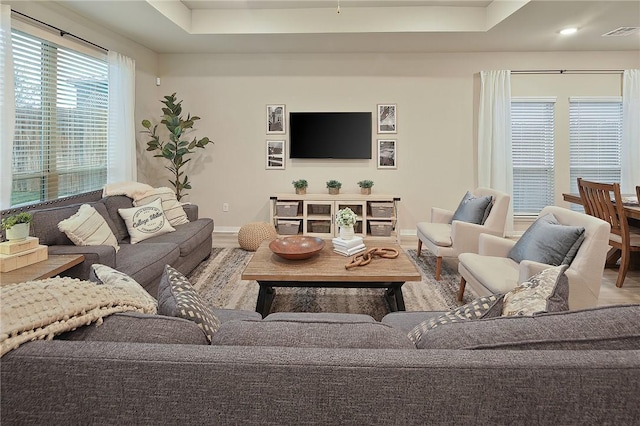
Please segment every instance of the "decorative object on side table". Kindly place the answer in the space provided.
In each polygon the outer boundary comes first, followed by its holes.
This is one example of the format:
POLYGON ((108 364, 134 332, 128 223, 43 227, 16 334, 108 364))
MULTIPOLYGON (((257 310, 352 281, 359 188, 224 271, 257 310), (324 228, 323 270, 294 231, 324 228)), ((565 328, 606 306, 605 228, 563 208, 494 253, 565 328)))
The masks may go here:
POLYGON ((29 227, 32 220, 32 216, 30 213, 22 212, 8 217, 2 220, 1 224, 1 228, 5 231, 7 240, 24 240, 29 234, 29 227))
POLYGON ((336 223, 340 228, 340 237, 344 240, 349 240, 353 238, 355 234, 354 230, 354 226, 356 222, 357 218, 356 214, 348 207, 344 207, 346 208, 338 210, 336 217, 336 223))
POLYGON ((342 185, 340 181, 334 180, 330 180, 326 182, 326 186, 328 189, 329 194, 334 195, 340 194, 339 193, 339 191, 342 185))
POLYGON ((299 195, 305 195, 308 184, 307 180, 303 179, 302 179, 291 181, 295 189, 296 194, 299 195))
POLYGON ((371 180, 362 180, 357 183, 358 185, 361 189, 361 194, 364 195, 370 195, 371 193, 371 189, 374 184, 375 183, 371 180))
POLYGON ((321 251, 325 245, 325 241, 320 238, 305 236, 292 236, 290 237, 278 238, 270 242, 269 247, 273 253, 285 259, 296 260, 306 259, 311 257, 321 251))
POLYGON ((171 95, 165 96, 162 102, 166 107, 162 108, 163 114, 161 123, 165 125, 169 134, 169 141, 161 141, 158 132, 158 124, 152 127, 151 122, 146 119, 142 121, 142 125, 146 130, 142 133, 148 133, 151 139, 147 144, 147 151, 159 151, 154 157, 164 158, 170 162, 169 166, 165 166, 173 175, 173 180, 169 180, 175 190, 178 202, 184 195, 183 190, 192 188, 185 173, 182 169, 191 159, 183 159, 187 156, 194 153, 195 148, 205 148, 208 143, 214 143, 207 136, 198 140, 195 136, 192 141, 182 139, 187 133, 193 130, 194 122, 201 117, 188 115, 184 120, 182 116, 182 100, 176 102, 176 92, 171 95))

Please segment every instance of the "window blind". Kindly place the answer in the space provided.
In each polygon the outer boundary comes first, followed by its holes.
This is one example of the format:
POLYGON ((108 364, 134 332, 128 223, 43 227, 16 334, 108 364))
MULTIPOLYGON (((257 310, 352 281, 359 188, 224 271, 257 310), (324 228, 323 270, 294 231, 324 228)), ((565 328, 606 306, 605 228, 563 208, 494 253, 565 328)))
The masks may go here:
POLYGON ((15 113, 16 117, 12 167, 13 179, 11 205, 19 205, 48 200, 101 188, 106 181, 108 100, 108 67, 106 61, 18 30, 12 29, 15 95, 15 113))
POLYGON ((513 200, 514 216, 536 216, 545 206, 553 204, 554 196, 554 125, 555 99, 532 99, 528 100, 513 98, 511 106, 512 145, 513 177, 513 200))
POLYGON ((581 98, 571 97, 570 102, 570 136, 570 166, 571 192, 578 193, 577 180, 578 176, 587 180, 607 183, 620 182, 621 174, 621 166, 620 155, 622 135, 622 101, 620 97, 599 98, 581 98))

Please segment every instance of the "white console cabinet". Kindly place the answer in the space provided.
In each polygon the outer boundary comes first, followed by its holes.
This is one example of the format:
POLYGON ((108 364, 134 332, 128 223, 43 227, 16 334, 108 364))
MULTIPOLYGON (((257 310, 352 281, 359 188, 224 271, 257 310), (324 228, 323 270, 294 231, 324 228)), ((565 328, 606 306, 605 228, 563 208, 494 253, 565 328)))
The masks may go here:
POLYGON ((303 195, 291 194, 277 194, 270 197, 271 221, 278 231, 279 235, 307 235, 330 239, 339 234, 339 230, 334 220, 338 210, 348 207, 356 213, 357 221, 354 227, 356 234, 371 239, 397 239, 397 205, 401 198, 393 195, 379 194, 364 195, 358 194, 307 194, 303 195))

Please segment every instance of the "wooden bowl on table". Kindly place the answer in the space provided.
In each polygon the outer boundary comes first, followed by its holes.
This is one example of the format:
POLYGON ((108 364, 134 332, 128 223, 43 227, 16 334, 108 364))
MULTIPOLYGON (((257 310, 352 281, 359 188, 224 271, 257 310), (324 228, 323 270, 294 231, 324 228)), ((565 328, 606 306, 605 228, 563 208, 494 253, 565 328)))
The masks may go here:
POLYGON ((305 236, 291 236, 289 237, 278 238, 270 242, 269 247, 275 254, 283 258, 293 260, 307 259, 321 251, 325 245, 325 241, 320 238, 305 236))

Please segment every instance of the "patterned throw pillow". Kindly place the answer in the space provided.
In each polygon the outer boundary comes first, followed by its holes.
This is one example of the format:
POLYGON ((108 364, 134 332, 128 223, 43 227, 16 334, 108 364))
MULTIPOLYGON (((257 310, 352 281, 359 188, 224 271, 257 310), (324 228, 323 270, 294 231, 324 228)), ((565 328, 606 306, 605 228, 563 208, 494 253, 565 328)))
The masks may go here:
POLYGON ((123 288, 127 288, 131 291, 134 291, 139 294, 141 301, 147 302, 157 307, 157 301, 136 281, 131 277, 124 273, 102 264, 92 264, 90 272, 89 281, 94 282, 98 284, 123 288))
POLYGON ((160 198, 144 206, 121 209, 117 210, 125 222, 131 239, 131 245, 152 237, 175 231, 165 216, 162 208, 160 198))
POLYGON ((569 286, 567 277, 564 273, 569 265, 563 265, 546 269, 539 273, 533 276, 513 290, 505 294, 502 309, 502 316, 515 316, 532 315, 536 313, 565 311, 568 310, 568 302, 569 286))
POLYGON ((161 201, 162 208, 167 219, 172 226, 189 223, 187 215, 182 206, 177 200, 175 192, 171 189, 167 187, 159 187, 146 192, 134 200, 133 205, 137 207, 149 204, 159 198, 161 201))
POLYGON ((168 265, 166 265, 159 287, 158 294, 158 314, 163 315, 183 318, 195 322, 204 332, 209 342, 211 342, 213 336, 220 326, 220 323, 214 314, 191 285, 185 276, 175 269, 168 265))
POLYGON ((66 234, 73 243, 78 246, 85 246, 106 245, 113 246, 117 252, 120 248, 115 236, 103 216, 92 206, 88 204, 82 204, 76 213, 58 223, 58 229, 66 234))
POLYGON ((418 345, 425 334, 430 330, 444 324, 466 321, 477 319, 499 317, 502 312, 502 301, 503 295, 492 295, 478 298, 467 304, 459 307, 438 317, 432 318, 422 322, 415 327, 408 334, 409 339, 418 345))

